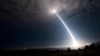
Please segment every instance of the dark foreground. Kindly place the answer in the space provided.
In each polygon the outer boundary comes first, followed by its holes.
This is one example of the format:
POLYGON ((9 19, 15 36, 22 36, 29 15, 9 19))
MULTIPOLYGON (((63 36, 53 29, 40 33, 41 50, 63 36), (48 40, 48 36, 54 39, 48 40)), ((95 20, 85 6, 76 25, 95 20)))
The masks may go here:
POLYGON ((85 46, 85 48, 84 49, 72 50, 69 48, 66 50, 54 50, 52 49, 53 50, 47 49, 32 49, 28 50, 30 49, 26 50, 1 50, 0 52, 0 56, 100 56, 100 45, 97 45, 93 44, 89 46, 85 46))

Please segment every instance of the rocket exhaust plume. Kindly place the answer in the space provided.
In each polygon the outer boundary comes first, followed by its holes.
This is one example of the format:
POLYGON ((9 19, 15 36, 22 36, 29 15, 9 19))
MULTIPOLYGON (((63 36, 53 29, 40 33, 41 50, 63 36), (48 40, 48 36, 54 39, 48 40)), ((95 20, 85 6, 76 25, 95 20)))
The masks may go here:
POLYGON ((80 46, 79 45, 75 39, 73 35, 67 25, 59 15, 56 11, 56 10, 51 11, 56 14, 56 15, 64 26, 68 32, 72 39, 73 43, 73 45, 72 46, 76 48, 80 46))

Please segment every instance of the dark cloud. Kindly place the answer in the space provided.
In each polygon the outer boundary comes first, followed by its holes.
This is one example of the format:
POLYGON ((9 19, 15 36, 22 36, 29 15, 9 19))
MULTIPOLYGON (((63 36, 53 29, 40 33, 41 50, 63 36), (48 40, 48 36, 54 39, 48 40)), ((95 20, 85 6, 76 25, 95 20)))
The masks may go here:
POLYGON ((41 20, 40 18, 44 19, 42 20, 47 20, 42 18, 46 18, 46 16, 49 16, 45 14, 49 13, 50 10, 54 8, 56 8, 60 11, 64 10, 64 12, 65 10, 68 15, 72 14, 76 12, 78 12, 83 9, 87 7, 87 4, 89 7, 90 4, 94 2, 94 3, 98 4, 95 2, 93 1, 95 0, 73 0, 75 1, 71 0, 8 0, 10 1, 6 0, 2 0, 4 1, 0 1, 1 7, 0 5, 1 9, 0 7, 1 12, 3 10, 4 13, 8 13, 9 15, 14 16, 21 18, 25 20, 31 20, 35 17, 36 17, 41 20))

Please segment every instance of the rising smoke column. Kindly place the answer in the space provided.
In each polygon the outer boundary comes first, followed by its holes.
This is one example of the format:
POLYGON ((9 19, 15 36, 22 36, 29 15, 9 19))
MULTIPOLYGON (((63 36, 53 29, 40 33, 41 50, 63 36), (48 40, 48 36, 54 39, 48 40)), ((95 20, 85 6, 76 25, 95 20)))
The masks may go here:
POLYGON ((71 37, 73 42, 72 46, 75 47, 79 47, 79 45, 76 40, 72 33, 65 22, 63 20, 56 11, 56 10, 51 11, 56 14, 56 15, 64 26, 68 32, 71 37))

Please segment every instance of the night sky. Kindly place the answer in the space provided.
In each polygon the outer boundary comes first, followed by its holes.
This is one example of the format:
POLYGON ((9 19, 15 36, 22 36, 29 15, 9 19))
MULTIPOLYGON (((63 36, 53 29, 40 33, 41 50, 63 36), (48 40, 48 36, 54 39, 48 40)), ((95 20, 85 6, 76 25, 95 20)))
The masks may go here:
POLYGON ((100 0, 0 0, 0 48, 29 48, 44 47, 61 46, 66 46, 70 45, 71 41, 71 39, 68 33, 65 28, 60 21, 56 15, 50 13, 50 10, 57 8, 59 12, 58 12, 59 14, 63 19, 69 27, 77 41, 81 43, 85 43, 96 42, 100 41, 100 0))

